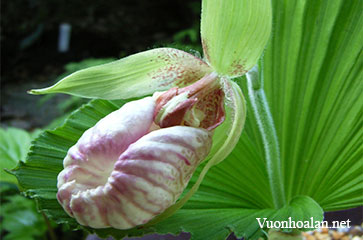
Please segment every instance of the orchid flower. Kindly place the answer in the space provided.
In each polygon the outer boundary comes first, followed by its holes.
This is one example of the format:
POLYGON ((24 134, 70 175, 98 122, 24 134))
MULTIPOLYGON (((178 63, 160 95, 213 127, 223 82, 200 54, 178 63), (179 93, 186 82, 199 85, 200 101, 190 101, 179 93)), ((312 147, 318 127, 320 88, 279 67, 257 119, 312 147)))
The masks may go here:
POLYGON ((218 0, 204 0, 202 7, 201 36, 203 46, 204 60, 180 50, 169 48, 159 48, 132 55, 115 62, 82 70, 70 75, 49 88, 29 91, 34 94, 65 93, 83 97, 109 99, 128 99, 136 97, 145 97, 139 100, 132 101, 102 119, 93 127, 86 131, 74 146, 70 148, 64 160, 64 169, 58 176, 58 200, 68 214, 76 219, 80 224, 96 228, 114 227, 120 229, 127 229, 144 224, 149 224, 169 216, 183 205, 197 189, 210 167, 224 160, 233 149, 239 139, 244 124, 246 107, 241 89, 232 79, 243 75, 256 64, 268 40, 271 29, 271 2, 266 0, 228 1, 218 0), (196 182, 184 197, 179 199, 195 170, 203 161, 207 161, 196 182), (225 133, 214 137, 217 131, 225 133))

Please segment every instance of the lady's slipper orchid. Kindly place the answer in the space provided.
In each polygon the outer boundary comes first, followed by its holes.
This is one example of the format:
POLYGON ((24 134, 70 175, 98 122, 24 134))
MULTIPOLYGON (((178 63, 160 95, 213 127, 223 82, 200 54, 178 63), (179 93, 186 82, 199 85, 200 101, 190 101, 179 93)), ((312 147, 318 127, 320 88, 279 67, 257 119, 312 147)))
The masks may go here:
POLYGON ((86 131, 76 144, 69 150, 64 162, 64 170, 58 175, 58 199, 68 214, 76 218, 79 223, 96 228, 101 228, 110 226, 121 229, 127 229, 147 222, 159 214, 158 220, 169 216, 183 205, 197 189, 210 167, 224 160, 236 145, 244 125, 246 107, 241 89, 231 78, 242 76, 255 65, 267 42, 271 31, 271 2, 267 0, 230 1, 215 0, 203 0, 202 6, 201 37, 205 59, 201 59, 183 51, 170 48, 160 48, 138 53, 111 63, 82 70, 74 73, 48 88, 29 91, 34 94, 65 93, 83 97, 109 99, 127 99, 135 97, 153 96, 129 103, 102 119, 92 128, 86 131), (182 199, 175 203, 182 192, 199 163, 207 157, 208 152, 210 157, 191 189, 182 199), (155 91, 166 91, 161 93, 155 91))
POLYGON ((197 166, 205 159, 209 152, 212 144, 212 129, 222 123, 224 116, 223 95, 215 74, 210 74, 193 85, 180 89, 175 88, 163 93, 157 93, 152 97, 148 97, 127 103, 120 109, 110 114, 101 120, 93 127, 85 132, 76 144, 70 148, 64 162, 64 169, 58 176, 58 200, 70 216, 75 217, 80 224, 97 228, 112 227, 120 229, 127 229, 147 222, 173 204, 183 191, 197 166))

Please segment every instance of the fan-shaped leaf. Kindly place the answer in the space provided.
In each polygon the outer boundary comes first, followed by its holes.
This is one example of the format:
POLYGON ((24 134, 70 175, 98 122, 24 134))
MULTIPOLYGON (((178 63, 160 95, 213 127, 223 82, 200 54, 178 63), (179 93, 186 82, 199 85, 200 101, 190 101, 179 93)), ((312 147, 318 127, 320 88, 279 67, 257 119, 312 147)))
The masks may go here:
POLYGON ((310 0, 308 1, 273 1, 274 15, 274 26, 275 32, 265 54, 264 61, 264 78, 266 95, 269 101, 276 127, 281 149, 281 156, 284 174, 286 193, 288 199, 300 194, 311 196, 327 211, 359 206, 363 203, 363 178, 362 139, 363 131, 361 127, 362 121, 361 111, 363 106, 362 83, 363 76, 362 71, 363 27, 362 2, 358 0, 347 1, 310 0))

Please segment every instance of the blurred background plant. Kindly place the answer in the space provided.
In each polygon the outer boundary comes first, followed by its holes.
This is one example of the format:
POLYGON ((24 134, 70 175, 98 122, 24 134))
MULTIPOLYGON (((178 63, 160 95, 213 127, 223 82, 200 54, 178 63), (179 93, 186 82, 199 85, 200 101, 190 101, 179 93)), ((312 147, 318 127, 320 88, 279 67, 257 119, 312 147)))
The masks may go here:
POLYGON ((75 237, 83 235, 83 232, 76 232, 68 231, 66 226, 59 226, 42 214, 37 211, 35 201, 27 198, 20 194, 16 178, 5 171, 14 168, 19 162, 24 162, 32 140, 38 136, 41 130, 37 129, 32 132, 28 132, 18 128, 9 127, 6 129, 0 128, 0 173, 1 177, 0 186, 0 206, 0 238, 6 240, 15 240, 48 239, 54 239, 55 231, 62 233, 58 236, 65 236, 60 239, 66 239, 71 235, 75 237))

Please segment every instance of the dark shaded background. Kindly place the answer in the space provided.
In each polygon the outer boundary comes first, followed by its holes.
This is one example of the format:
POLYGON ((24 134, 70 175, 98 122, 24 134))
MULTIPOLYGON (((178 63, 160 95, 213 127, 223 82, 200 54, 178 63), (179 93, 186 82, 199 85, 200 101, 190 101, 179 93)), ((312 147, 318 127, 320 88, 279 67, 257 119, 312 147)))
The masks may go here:
POLYGON ((109 0, 105 1, 97 0, 83 1, 85 0, 2 0, 1 6, 1 125, 19 127, 29 130, 47 125, 53 119, 64 114, 54 107, 69 97, 62 95, 57 96, 43 104, 38 104, 42 97, 26 95, 26 90, 52 85, 59 75, 65 72, 65 64, 91 58, 120 58, 141 51, 160 46, 172 46, 176 43, 182 48, 199 50, 199 34, 200 0, 159 0, 155 1, 145 0, 109 0), (60 23, 68 23, 72 26, 70 48, 67 53, 59 53, 57 49, 59 27, 60 23))
POLYGON ((2 50, 1 54, 2 64, 1 74, 3 83, 18 81, 31 81, 32 76, 44 71, 51 66, 57 67, 70 61, 76 61, 91 57, 118 57, 141 51, 159 44, 173 43, 173 35, 180 31, 199 24, 200 12, 200 0, 177 0, 173 1, 163 0, 154 1, 144 0, 124 0, 120 1, 114 0, 103 1, 61 0, 5 0, 0 3, 2 9, 1 20, 1 42, 2 50), (71 50, 66 54, 57 54, 58 25, 64 22, 72 24, 71 50))

